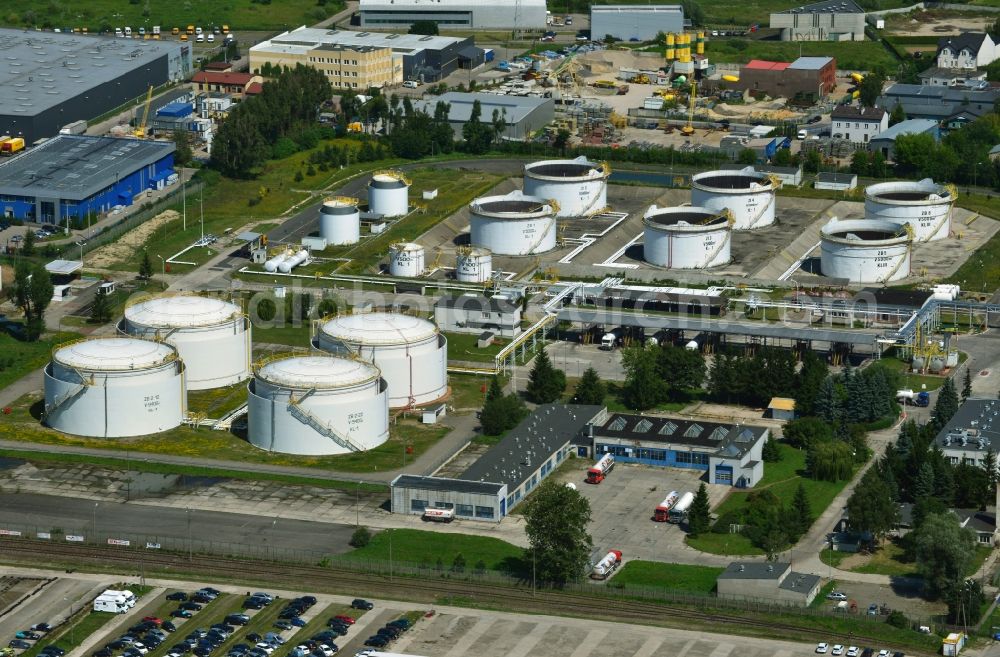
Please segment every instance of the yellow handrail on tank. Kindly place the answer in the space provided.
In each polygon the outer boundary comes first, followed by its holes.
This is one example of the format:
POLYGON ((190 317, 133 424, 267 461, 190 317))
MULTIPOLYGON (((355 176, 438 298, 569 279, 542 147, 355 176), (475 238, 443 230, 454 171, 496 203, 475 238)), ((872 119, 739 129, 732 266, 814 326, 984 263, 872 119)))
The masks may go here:
POLYGON ((374 171, 372 176, 387 176, 402 182, 408 186, 412 185, 411 180, 398 170, 388 169, 374 171))
POLYGON ((560 210, 560 206, 558 202, 554 199, 547 199, 547 202, 550 206, 554 214, 558 214, 560 210))
POLYGON ((352 205, 356 206, 359 205, 359 201, 357 198, 345 196, 331 196, 326 198, 324 202, 328 202, 339 203, 345 205, 352 205))
MULTIPOLYGON (((120 336, 116 335, 109 335, 97 336, 96 335, 83 338, 77 339, 58 344, 52 347, 50 354, 54 360, 57 351, 70 347, 77 344, 99 340, 107 340, 124 339, 120 336)), ((171 362, 180 358, 175 347, 172 352, 166 356, 155 365, 161 365, 171 362)), ((135 336, 129 336, 129 339, 139 340, 161 344, 161 341, 135 336)), ((99 367, 89 368, 101 371, 105 370, 99 367)))
POLYGON ((604 176, 610 176, 611 170, 609 163, 606 161, 601 161, 598 166, 600 170, 604 176))
POLYGON ((958 194, 957 187, 952 183, 947 183, 942 186, 949 192, 952 204, 956 202, 958 198, 958 194))

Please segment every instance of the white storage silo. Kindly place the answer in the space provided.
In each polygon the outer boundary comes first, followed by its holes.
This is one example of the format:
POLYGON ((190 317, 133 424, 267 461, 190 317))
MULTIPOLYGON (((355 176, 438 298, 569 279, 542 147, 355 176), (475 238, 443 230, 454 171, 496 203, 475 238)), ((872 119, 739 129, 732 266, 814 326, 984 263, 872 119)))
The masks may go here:
POLYGON ((644 259, 651 264, 668 268, 691 269, 706 268, 724 265, 730 261, 732 220, 728 213, 695 207, 659 208, 653 204, 643 217, 644 231, 644 259))
POLYGON ((338 316, 320 323, 315 342, 318 348, 336 354, 352 354, 378 366, 388 386, 389 407, 402 408, 426 404, 440 399, 447 394, 447 340, 430 321, 405 314, 385 312, 375 312, 338 316))
POLYGON ((248 388, 248 439, 251 444, 268 451, 301 455, 329 455, 368 450, 388 440, 388 412, 386 386, 376 366, 358 360, 329 356, 289 356, 272 359, 257 366, 248 388))
POLYGON ((775 195, 776 185, 767 174, 756 172, 751 166, 738 171, 718 170, 697 174, 692 177, 691 205, 719 212, 728 209, 734 218, 733 230, 748 230, 760 228, 773 224, 775 220, 775 195))
POLYGON ((584 155, 572 160, 547 160, 525 165, 523 187, 525 195, 554 200, 558 203, 558 217, 573 217, 590 216, 607 208, 607 180, 610 174, 610 169, 606 163, 589 161, 584 155))
POLYGON ((250 322, 238 305, 225 300, 188 294, 153 297, 126 307, 119 329, 129 335, 165 341, 176 348, 186 368, 186 386, 188 390, 200 390, 232 385, 248 378, 250 374, 250 359, 252 351, 250 322))
POLYGON ((462 282, 483 283, 489 281, 492 275, 492 253, 487 249, 475 247, 460 247, 457 252, 456 259, 456 279, 462 282))
POLYGON ((328 245, 341 245, 354 244, 360 241, 360 213, 358 207, 357 199, 345 197, 334 197, 326 200, 321 207, 319 219, 320 229, 319 228, 320 237, 326 239, 328 245))
POLYGON ((414 243, 397 243, 390 246, 389 253, 389 274, 398 277, 417 277, 423 274, 425 267, 425 252, 423 247, 414 243))
POLYGON ((892 222, 877 220, 848 220, 830 222, 821 229, 821 270, 824 276, 847 279, 852 283, 883 283, 902 279, 910 274, 910 260, 911 238, 906 228, 892 222))
POLYGON ((186 394, 184 376, 184 365, 174 347, 166 343, 130 337, 117 338, 92 338, 66 344, 56 348, 44 376, 45 402, 45 423, 54 429, 74 435, 110 438, 140 436, 162 432, 179 426, 185 413, 186 394))
POLYGON ((865 219, 890 221, 898 224, 907 223, 913 227, 913 241, 922 242, 943 239, 950 235, 952 208, 957 196, 954 187, 934 183, 930 178, 919 181, 898 181, 874 184, 865 189, 865 219))
POLYGON ((526 195, 516 190, 506 195, 477 198, 470 205, 470 229, 472 246, 489 249, 493 254, 516 256, 543 253, 556 247, 556 213, 559 207, 556 203, 540 198, 526 195))
POLYGON ((404 175, 396 171, 389 170, 375 172, 368 185, 368 193, 369 211, 386 217, 395 217, 407 214, 409 207, 408 190, 411 183, 404 175))

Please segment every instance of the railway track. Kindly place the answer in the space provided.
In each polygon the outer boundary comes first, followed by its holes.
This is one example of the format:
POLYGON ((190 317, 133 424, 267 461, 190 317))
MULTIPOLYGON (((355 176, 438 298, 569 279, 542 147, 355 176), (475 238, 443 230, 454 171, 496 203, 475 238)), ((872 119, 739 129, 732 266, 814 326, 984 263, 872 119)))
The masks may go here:
POLYGON ((215 555, 194 555, 190 561, 186 555, 171 552, 135 551, 111 547, 76 546, 21 539, 1 539, 0 544, 0 561, 37 566, 53 564, 65 567, 84 567, 101 572, 173 576, 178 579, 224 580, 278 586, 288 589, 342 593, 352 590, 364 595, 433 604, 439 602, 521 612, 597 618, 602 620, 693 629, 712 629, 758 636, 807 641, 819 639, 831 642, 881 644, 885 640, 861 634, 841 635, 811 628, 809 616, 802 616, 802 623, 781 622, 769 617, 758 618, 723 609, 701 609, 676 604, 640 601, 615 597, 610 589, 596 589, 590 594, 517 586, 429 577, 371 575, 338 568, 238 559, 215 555))

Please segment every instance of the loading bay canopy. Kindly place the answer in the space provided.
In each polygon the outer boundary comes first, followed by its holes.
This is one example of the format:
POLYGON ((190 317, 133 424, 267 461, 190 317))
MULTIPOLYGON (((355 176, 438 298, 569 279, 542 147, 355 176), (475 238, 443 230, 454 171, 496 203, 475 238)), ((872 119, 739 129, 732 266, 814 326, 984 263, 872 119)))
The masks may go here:
POLYGON ((808 341, 846 344, 874 347, 879 336, 874 332, 820 328, 814 325, 785 325, 769 324, 757 321, 742 321, 725 318, 711 319, 678 316, 641 314, 618 310, 593 310, 567 306, 558 312, 558 320, 572 323, 597 324, 608 326, 632 326, 655 330, 680 330, 707 333, 748 336, 778 340, 808 341))

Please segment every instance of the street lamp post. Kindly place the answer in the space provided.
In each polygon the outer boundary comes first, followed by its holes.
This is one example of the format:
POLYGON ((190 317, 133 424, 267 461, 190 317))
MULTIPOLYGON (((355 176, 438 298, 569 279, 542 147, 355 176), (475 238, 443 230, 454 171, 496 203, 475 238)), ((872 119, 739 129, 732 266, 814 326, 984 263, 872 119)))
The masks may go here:
POLYGON ((157 253, 157 257, 161 260, 161 275, 165 275, 165 261, 163 257, 157 253))
POLYGON ((97 542, 97 522, 96 517, 97 509, 100 503, 95 501, 93 511, 93 525, 94 541, 97 542))
POLYGON ((189 557, 189 561, 193 561, 193 544, 192 540, 191 519, 191 510, 189 506, 186 510, 187 514, 188 536, 189 557))

